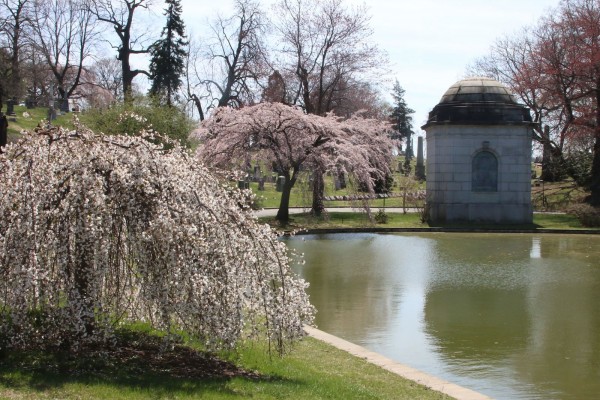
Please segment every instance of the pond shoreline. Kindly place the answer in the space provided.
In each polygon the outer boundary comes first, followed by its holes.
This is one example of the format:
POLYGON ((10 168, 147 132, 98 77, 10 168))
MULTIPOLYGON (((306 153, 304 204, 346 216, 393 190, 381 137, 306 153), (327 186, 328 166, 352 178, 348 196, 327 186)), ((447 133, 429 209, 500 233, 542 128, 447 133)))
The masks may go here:
MULTIPOLYGON (((328 233, 409 233, 413 232, 440 233, 506 233, 513 234, 517 233, 530 234, 587 234, 596 235, 600 234, 600 230, 594 229, 550 229, 546 228, 534 229, 517 229, 471 228, 467 227, 463 228, 439 227, 419 228, 396 228, 374 227, 368 227, 364 228, 320 228, 302 229, 292 233, 296 235, 323 234, 328 233)), ((292 235, 291 232, 286 232, 283 234, 287 236, 292 235)))

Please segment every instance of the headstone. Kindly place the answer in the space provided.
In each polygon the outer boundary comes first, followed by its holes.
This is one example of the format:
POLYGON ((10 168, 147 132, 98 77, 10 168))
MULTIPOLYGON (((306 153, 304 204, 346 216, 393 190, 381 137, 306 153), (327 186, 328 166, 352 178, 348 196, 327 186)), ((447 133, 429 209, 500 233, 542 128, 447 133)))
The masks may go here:
POLYGON ((425 172, 424 157, 423 150, 423 137, 418 137, 418 141, 417 160, 416 164, 415 175, 416 179, 420 180, 424 180, 426 179, 425 172))
POLYGON ((337 175, 335 175, 334 178, 334 187, 336 191, 341 189, 341 183, 337 175))
POLYGON ((279 192, 283 192, 283 188, 285 184, 285 177, 283 176, 279 176, 277 179, 276 191, 279 192))
POLYGON ((8 99, 7 102, 7 112, 6 114, 10 116, 14 116, 16 115, 14 109, 15 102, 14 99, 8 99))
POLYGON ((258 189, 259 191, 263 191, 265 190, 264 185, 265 185, 265 181, 264 177, 263 177, 258 180, 258 189))
POLYGON ((248 182, 244 180, 240 180, 239 182, 238 180, 238 188, 241 189, 249 189, 250 187, 249 182, 248 182))

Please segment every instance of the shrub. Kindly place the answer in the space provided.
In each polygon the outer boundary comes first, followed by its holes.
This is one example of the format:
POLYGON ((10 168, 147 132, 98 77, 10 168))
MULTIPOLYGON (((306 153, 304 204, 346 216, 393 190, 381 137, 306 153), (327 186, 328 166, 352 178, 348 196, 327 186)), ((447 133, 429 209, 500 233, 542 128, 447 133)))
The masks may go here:
POLYGON ((174 332, 181 329, 203 340, 209 348, 230 348, 246 337, 266 337, 281 352, 288 341, 303 336, 303 324, 312 322, 313 310, 304 291, 306 284, 290 271, 287 250, 268 226, 258 224, 248 206, 248 192, 226 187, 182 147, 163 138, 169 149, 146 140, 156 138, 98 135, 79 126, 76 131, 46 130, 24 136, 23 140, 7 146, 0 158, 0 338, 10 348, 47 347, 77 348, 82 344, 110 340, 118 324, 134 321, 148 322, 153 328, 174 332))
POLYGON ((575 215, 583 226, 588 227, 600 227, 600 208, 596 207, 586 204, 577 204, 569 208, 567 212, 569 214, 575 215))
POLYGON ((374 217, 375 221, 380 224, 387 224, 388 220, 388 216, 384 209, 379 209, 379 210, 374 217))
POLYGON ((570 176, 572 177, 579 186, 587 186, 591 183, 592 177, 591 173, 592 169, 593 153, 586 151, 574 151, 569 153, 565 157, 565 163, 570 176))
POLYGON ((85 114, 82 121, 94 131, 110 135, 138 135, 142 132, 147 132, 151 130, 175 140, 186 146, 190 145, 188 137, 194 127, 194 123, 182 111, 175 107, 161 106, 156 105, 151 99, 144 97, 139 97, 132 104, 122 103, 113 105, 108 109, 93 109, 85 114))

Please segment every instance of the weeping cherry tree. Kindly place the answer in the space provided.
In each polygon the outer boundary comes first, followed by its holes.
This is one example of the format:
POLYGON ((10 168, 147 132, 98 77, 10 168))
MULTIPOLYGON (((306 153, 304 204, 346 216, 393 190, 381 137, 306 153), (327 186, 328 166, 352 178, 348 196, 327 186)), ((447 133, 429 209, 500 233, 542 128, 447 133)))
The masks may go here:
POLYGON ((83 345, 110 340, 115 328, 124 322, 143 321, 171 333, 181 329, 205 341, 208 348, 231 348, 247 337, 265 337, 281 352, 287 342, 303 336, 303 324, 312 323, 314 311, 305 293, 306 283, 290 271, 286 248, 267 225, 258 224, 248 207, 248 194, 225 186, 182 147, 163 138, 154 141, 150 132, 143 137, 98 135, 80 126, 74 131, 40 130, 5 148, 0 159, 0 348, 79 348, 83 345))
POLYGON ((256 105, 238 109, 226 108, 219 108, 210 119, 204 121, 198 134, 202 144, 199 149, 199 156, 206 164, 225 169, 242 169, 250 157, 260 160, 269 165, 273 164, 278 172, 285 178, 277 219, 283 222, 289 220, 289 203, 291 191, 302 171, 328 171, 347 174, 369 192, 373 192, 375 181, 391 173, 389 168, 392 156, 393 142, 386 133, 389 128, 385 122, 357 117, 342 119, 331 114, 324 117, 304 113, 301 109, 278 103, 261 103, 256 105))

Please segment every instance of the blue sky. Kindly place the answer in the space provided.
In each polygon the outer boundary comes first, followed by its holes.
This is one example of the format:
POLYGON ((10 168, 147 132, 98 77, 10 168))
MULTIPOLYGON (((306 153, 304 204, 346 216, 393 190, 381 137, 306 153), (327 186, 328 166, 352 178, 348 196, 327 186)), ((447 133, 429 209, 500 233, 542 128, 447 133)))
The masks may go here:
MULTIPOLYGON (((490 47, 497 38, 518 33, 523 27, 533 25, 550 9, 558 6, 560 0, 374 0, 368 1, 346 0, 347 4, 366 4, 370 11, 371 23, 374 33, 372 40, 389 55, 392 73, 387 93, 391 90, 393 79, 397 79, 406 91, 405 97, 409 106, 415 110, 414 119, 415 132, 420 132, 420 127, 426 120, 428 112, 435 106, 447 88, 464 77, 467 66, 476 59, 488 53, 490 47)), ((231 1, 221 0, 210 2, 194 0, 182 0, 183 14, 187 29, 199 33, 203 25, 219 11, 227 15, 231 9, 231 1)), ((263 0, 263 4, 267 7, 275 0, 263 0)))

